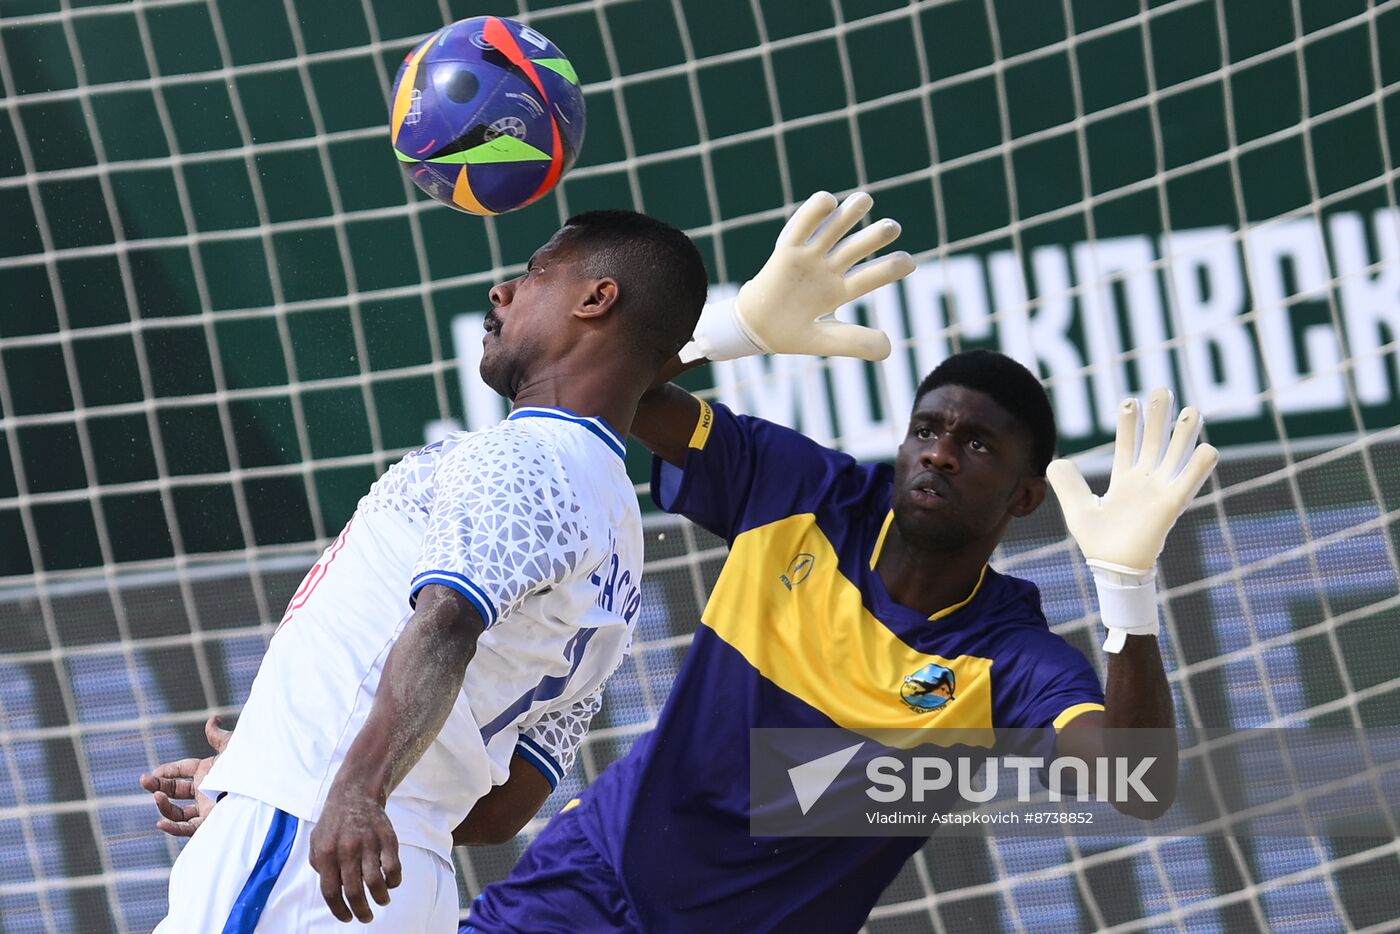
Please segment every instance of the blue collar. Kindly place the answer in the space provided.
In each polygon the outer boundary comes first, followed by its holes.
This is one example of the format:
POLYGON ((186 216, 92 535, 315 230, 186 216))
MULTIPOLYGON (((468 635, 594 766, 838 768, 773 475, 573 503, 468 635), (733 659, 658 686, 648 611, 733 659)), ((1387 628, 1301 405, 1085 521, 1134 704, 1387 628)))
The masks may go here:
POLYGON ((530 406, 515 409, 508 415, 508 421, 520 418, 550 418, 578 424, 602 440, 620 458, 625 460, 626 446, 622 437, 601 418, 579 415, 563 408, 530 406))

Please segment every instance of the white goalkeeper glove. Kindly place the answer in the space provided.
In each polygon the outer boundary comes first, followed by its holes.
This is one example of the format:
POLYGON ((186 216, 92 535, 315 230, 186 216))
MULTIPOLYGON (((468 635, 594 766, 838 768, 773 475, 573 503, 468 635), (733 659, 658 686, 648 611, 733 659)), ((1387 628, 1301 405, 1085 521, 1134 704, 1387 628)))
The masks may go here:
POLYGON ((818 191, 799 208, 780 233, 772 255, 757 275, 741 287, 737 298, 705 305, 692 339, 679 353, 682 363, 704 358, 715 361, 768 353, 850 356, 875 361, 890 355, 890 341, 882 331, 836 320, 836 308, 909 274, 916 267, 907 252, 896 252, 873 260, 857 263, 895 240, 901 231, 897 222, 885 218, 841 240, 874 204, 869 194, 857 191, 838 206, 835 196, 818 191))
POLYGON ((1136 399, 1126 399, 1120 404, 1113 465, 1108 491, 1101 497, 1093 495, 1077 466, 1064 458, 1050 463, 1046 475, 1060 502, 1068 529, 1086 558, 1094 576, 1102 620, 1109 631, 1103 650, 1115 654, 1123 649, 1128 635, 1156 635, 1159 631, 1154 565, 1164 546, 1166 536, 1214 468, 1219 454, 1211 444, 1195 445, 1203 422, 1196 408, 1183 408, 1168 441, 1167 427, 1173 405, 1172 392, 1158 388, 1150 396, 1139 450, 1140 407, 1136 399))

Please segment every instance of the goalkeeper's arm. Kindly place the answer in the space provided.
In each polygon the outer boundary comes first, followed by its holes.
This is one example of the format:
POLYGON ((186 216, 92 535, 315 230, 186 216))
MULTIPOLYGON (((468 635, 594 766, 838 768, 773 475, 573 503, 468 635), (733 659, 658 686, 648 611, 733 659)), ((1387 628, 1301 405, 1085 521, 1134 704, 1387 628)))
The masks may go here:
POLYGON ((872 207, 871 197, 859 191, 839 204, 831 193, 817 192, 802 205, 785 226, 762 270, 742 287, 736 298, 706 305, 692 340, 662 372, 659 385, 642 398, 630 433, 664 460, 681 467, 700 413, 700 404, 687 392, 666 382, 686 369, 711 361, 768 353, 835 355, 881 360, 891 352, 888 338, 882 331, 836 320, 836 309, 910 273, 915 266, 907 253, 897 252, 874 259, 866 259, 895 240, 901 230, 895 221, 884 219, 846 236, 872 207))
POLYGON ((1213 469, 1219 455, 1211 445, 1195 445, 1203 422, 1196 409, 1183 410, 1168 438, 1172 395, 1161 388, 1150 395, 1140 445, 1137 440, 1141 414, 1136 399, 1121 404, 1110 487, 1103 497, 1093 495, 1076 466, 1064 459, 1052 463, 1046 474, 1061 504, 1067 526, 1085 556, 1094 577, 1102 619, 1109 633, 1104 646, 1109 656, 1105 711, 1084 714, 1067 724, 1057 741, 1057 753, 1091 758, 1102 756, 1157 759, 1144 779, 1157 801, 1114 802, 1119 811, 1148 819, 1162 815, 1174 800, 1177 780, 1177 746, 1172 698, 1158 644, 1159 626, 1154 567, 1168 533, 1213 469))
POLYGON ((1130 635, 1122 650, 1109 656, 1104 712, 1089 711, 1070 721, 1056 738, 1056 754, 1092 762, 1102 757, 1138 762, 1147 756, 1155 760, 1140 778, 1155 800, 1113 800, 1114 807, 1122 813, 1148 820, 1162 816, 1175 800, 1178 776, 1178 751, 1172 698, 1156 635, 1130 635))

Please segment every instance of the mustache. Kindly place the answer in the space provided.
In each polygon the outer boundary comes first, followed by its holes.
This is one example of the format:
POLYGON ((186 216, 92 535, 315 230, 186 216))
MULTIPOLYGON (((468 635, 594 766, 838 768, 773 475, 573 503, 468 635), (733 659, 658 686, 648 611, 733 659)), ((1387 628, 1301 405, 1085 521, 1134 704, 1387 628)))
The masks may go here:
POLYGON ((484 319, 483 324, 484 330, 489 331, 499 331, 502 324, 501 320, 493 310, 487 313, 484 319))

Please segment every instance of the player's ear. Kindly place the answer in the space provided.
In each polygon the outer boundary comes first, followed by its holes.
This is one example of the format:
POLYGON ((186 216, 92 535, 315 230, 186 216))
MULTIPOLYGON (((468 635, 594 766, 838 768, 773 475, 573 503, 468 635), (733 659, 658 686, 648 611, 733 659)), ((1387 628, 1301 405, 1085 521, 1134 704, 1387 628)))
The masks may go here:
POLYGON ((1034 512, 1042 504, 1047 492, 1047 480, 1043 477, 1033 477, 1027 476, 1019 484, 1008 510, 1011 515, 1018 518, 1024 517, 1034 512))
POLYGON ((620 287, 615 279, 609 277, 590 281, 587 290, 573 312, 575 316, 582 318, 600 318, 614 308, 620 298, 620 287))

